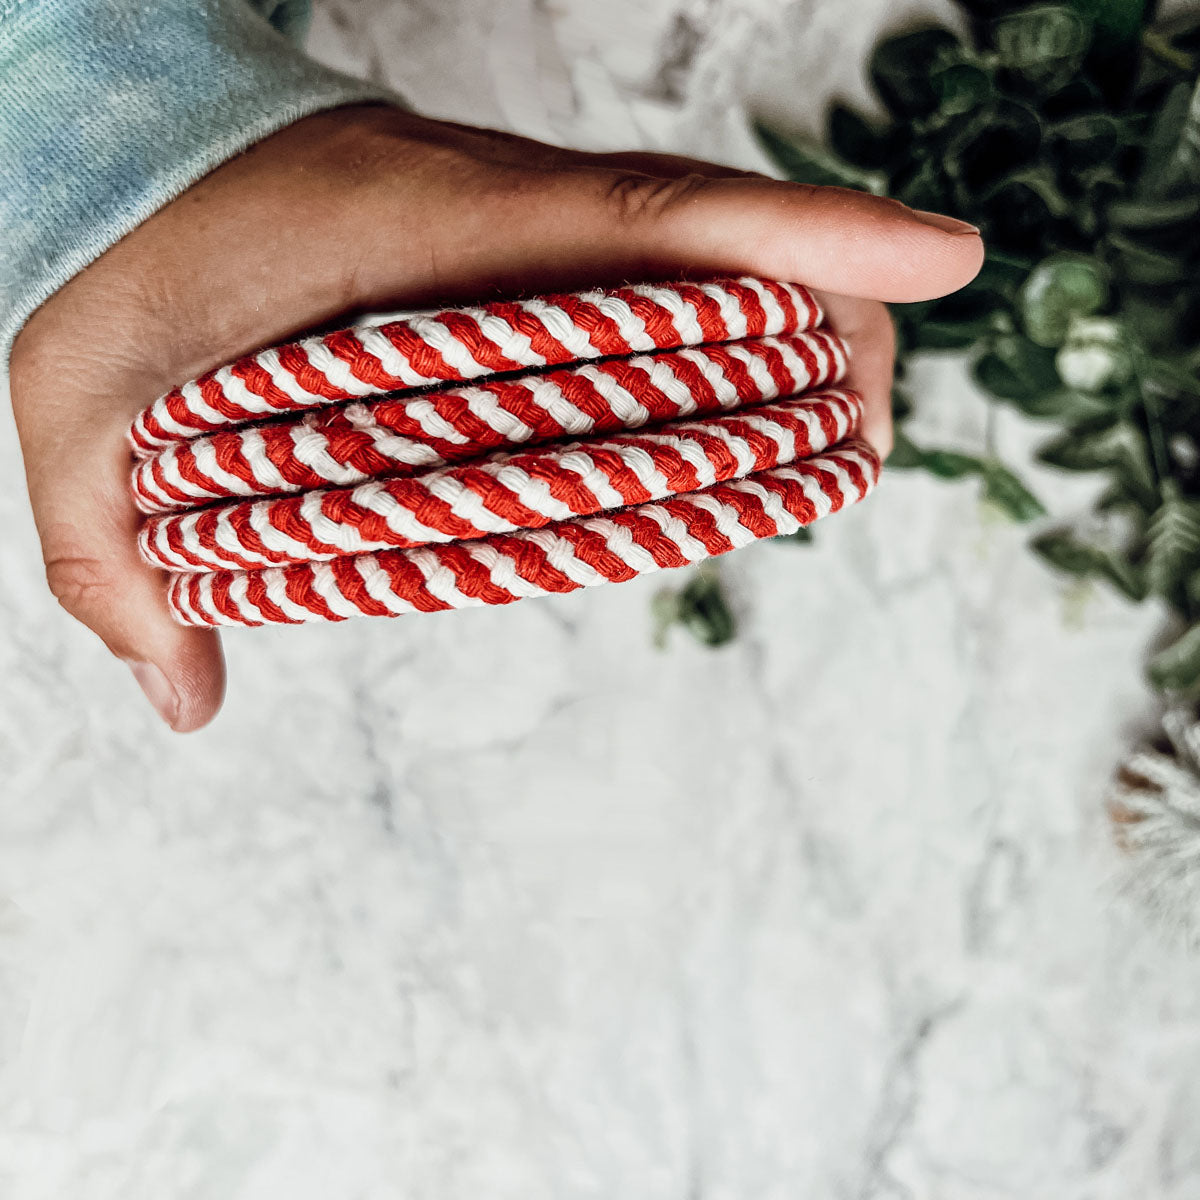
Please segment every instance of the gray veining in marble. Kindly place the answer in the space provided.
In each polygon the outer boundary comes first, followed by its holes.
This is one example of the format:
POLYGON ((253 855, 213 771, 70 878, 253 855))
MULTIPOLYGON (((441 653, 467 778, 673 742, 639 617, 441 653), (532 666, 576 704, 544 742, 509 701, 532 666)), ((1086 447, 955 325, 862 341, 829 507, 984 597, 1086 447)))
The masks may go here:
MULTIPOLYGON (((981 510, 972 487, 892 472, 869 503, 821 527, 815 548, 761 544, 724 563, 744 632, 730 649, 651 648, 647 606, 658 579, 497 611, 230 635, 231 700, 214 727, 182 740, 160 729, 119 667, 44 595, 10 421, 0 431, 0 518, 11 532, 0 547, 0 1191, 15 1200, 1191 1200, 1200 1192, 1200 971, 1120 898, 1099 795, 1124 744, 1152 710, 1138 668, 1160 616, 1055 580, 1024 549, 1025 533, 981 510)), ((323 0, 312 39, 323 59, 391 79, 423 110, 586 146, 649 145, 761 166, 744 128, 748 105, 802 128, 830 94, 864 95, 859 65, 876 32, 918 6, 844 0, 323 0)), ((923 433, 1022 462, 1039 433, 1005 412, 991 422, 956 362, 939 361, 920 376, 923 433)), ((1087 485, 1033 473, 1057 514, 1086 508, 1087 485)))

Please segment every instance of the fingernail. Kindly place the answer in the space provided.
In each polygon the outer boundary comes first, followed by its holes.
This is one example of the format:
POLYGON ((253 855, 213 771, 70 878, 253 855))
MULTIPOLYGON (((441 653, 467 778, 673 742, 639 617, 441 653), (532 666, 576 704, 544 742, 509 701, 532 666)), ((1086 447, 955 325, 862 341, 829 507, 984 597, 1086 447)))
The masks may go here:
POLYGON ((943 214, 922 210, 912 210, 914 216, 923 223, 949 233, 978 235, 980 232, 979 228, 969 223, 943 214))
POLYGON ((179 713, 179 696, 162 671, 152 663, 145 662, 127 661, 135 679, 156 711, 168 725, 174 728, 179 713))

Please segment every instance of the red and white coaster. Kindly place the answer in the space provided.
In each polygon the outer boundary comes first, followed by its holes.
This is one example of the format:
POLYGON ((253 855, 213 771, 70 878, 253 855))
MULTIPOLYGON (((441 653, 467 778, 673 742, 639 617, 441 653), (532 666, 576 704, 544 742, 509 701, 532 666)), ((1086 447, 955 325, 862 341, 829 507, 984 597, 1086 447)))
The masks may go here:
POLYGON ((173 390, 140 415, 132 427, 134 498, 147 517, 138 540, 146 560, 173 573, 168 594, 174 616, 189 625, 291 623, 503 603, 680 566, 797 528, 864 497, 878 478, 879 460, 856 436, 862 415, 858 395, 835 386, 846 372, 848 353, 805 288, 740 278, 700 284, 657 284, 491 304, 364 324, 258 352, 173 390))

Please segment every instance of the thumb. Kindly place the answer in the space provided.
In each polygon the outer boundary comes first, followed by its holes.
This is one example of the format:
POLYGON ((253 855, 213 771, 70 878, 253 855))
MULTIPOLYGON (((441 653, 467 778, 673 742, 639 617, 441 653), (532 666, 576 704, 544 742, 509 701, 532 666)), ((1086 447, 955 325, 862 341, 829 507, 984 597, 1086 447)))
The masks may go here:
POLYGON ((606 167, 588 166, 550 169, 501 169, 473 208, 482 229, 505 229, 504 242, 481 236, 444 247, 443 261, 463 263, 459 281, 469 288, 484 285, 505 290, 567 287, 613 279, 658 278, 681 273, 708 274, 742 273, 803 283, 822 291, 889 302, 909 302, 937 298, 965 286, 983 264, 984 248, 978 229, 948 217, 911 209, 898 201, 846 189, 795 184, 753 176, 721 177, 693 174, 670 178, 606 167))
POLYGON ((659 270, 683 267, 702 272, 733 271, 800 282, 821 291, 889 302, 910 302, 937 298, 967 285, 983 265, 984 249, 978 228, 952 218, 911 209, 898 201, 868 193, 747 177, 721 178, 693 175, 668 180, 617 172, 612 179, 594 181, 600 211, 607 217, 609 238, 619 237, 630 255, 659 270))

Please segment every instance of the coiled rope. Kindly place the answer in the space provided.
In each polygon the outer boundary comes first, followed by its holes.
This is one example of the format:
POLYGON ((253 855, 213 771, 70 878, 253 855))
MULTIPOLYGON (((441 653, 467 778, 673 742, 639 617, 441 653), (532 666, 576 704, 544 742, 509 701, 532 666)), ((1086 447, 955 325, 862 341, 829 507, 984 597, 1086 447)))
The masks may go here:
POLYGON ((246 356, 161 396, 132 424, 134 498, 146 516, 138 541, 145 560, 172 573, 167 594, 173 615, 185 625, 255 625, 445 610, 565 591, 693 562, 796 529, 867 495, 878 477, 879 459, 856 435, 861 417, 860 397, 837 386, 846 372, 847 352, 810 293, 797 285, 746 278, 705 283, 631 286, 370 321, 246 356))

